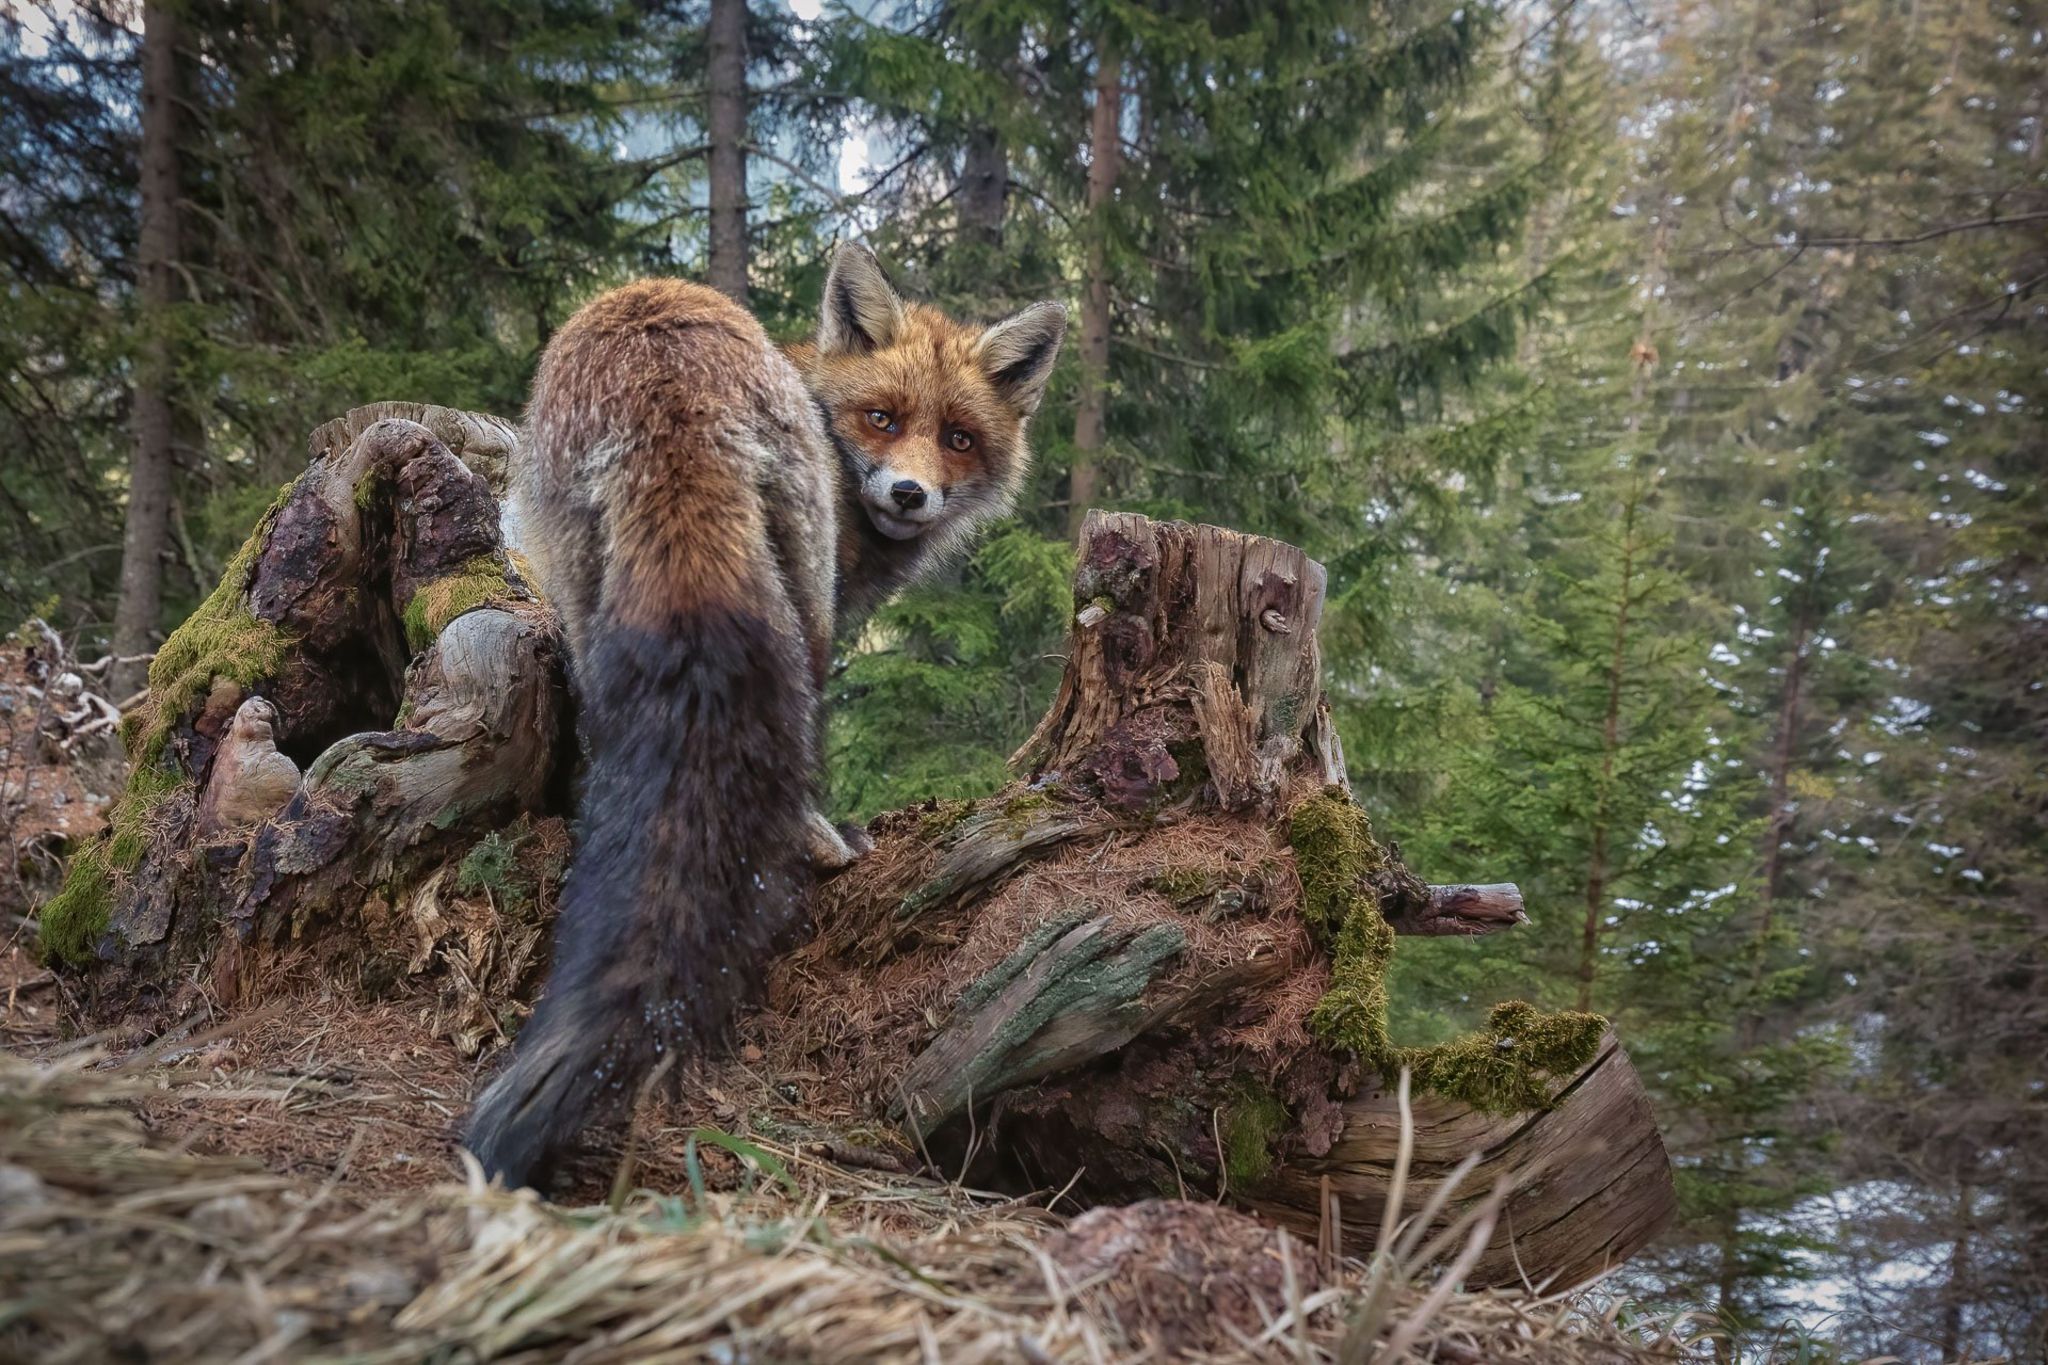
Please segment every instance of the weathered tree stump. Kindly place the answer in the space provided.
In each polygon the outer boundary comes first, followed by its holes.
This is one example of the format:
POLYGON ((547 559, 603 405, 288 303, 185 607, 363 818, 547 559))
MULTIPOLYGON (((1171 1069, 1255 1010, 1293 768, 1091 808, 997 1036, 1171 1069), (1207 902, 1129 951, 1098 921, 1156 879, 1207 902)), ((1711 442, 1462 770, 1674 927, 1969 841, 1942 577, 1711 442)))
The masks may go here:
POLYGON ((1107 807, 1136 810, 1156 806, 1166 792, 1235 810, 1270 805, 1305 774, 1324 785, 1346 785, 1341 747, 1323 699, 1318 635, 1326 578, 1323 568, 1292 545, 1208 527, 1156 522, 1133 514, 1091 512, 1081 537, 1072 648, 1057 696, 1033 735, 1012 759, 1084 789, 1107 807), (1177 753, 1200 760, 1184 775, 1177 753))
POLYGON ((360 409, 314 433, 311 465, 265 516, 211 598, 165 644, 150 669, 151 697, 123 726, 135 769, 105 839, 76 858, 65 890, 43 910, 44 941, 61 955, 111 966, 93 977, 110 1012, 172 995, 193 964, 208 963, 215 994, 232 1003, 268 959, 248 950, 292 942, 342 953, 352 974, 382 977, 377 957, 409 959, 422 926, 394 921, 435 871, 558 793, 551 780, 572 751, 558 631, 500 542, 498 503, 487 480, 465 461, 501 469, 513 432, 495 419, 417 404, 360 409))
MULTIPOLYGON (((935 1167, 980 1183, 1118 1203, 1162 1193, 1224 1198, 1361 1250, 1374 1240, 1398 1137, 1389 1091, 1401 1068, 1414 1072, 1417 1200, 1476 1152, 1480 1170, 1437 1214, 1449 1219, 1499 1171, 1525 1174, 1476 1279, 1580 1279, 1638 1250, 1671 1212, 1671 1177, 1639 1083, 1603 1020, 1500 1006, 1484 1031, 1441 1049, 1402 1049, 1386 1036, 1384 968, 1397 934, 1493 933, 1523 921, 1511 884, 1430 887, 1377 844, 1345 788, 1343 758, 1322 692, 1318 637, 1324 570, 1293 547, 1225 530, 1097 512, 1082 533, 1069 664, 1052 708, 1016 757, 1020 780, 986 799, 894 811, 871 824, 877 850, 818 889, 813 934, 772 969, 767 1007, 744 1022, 734 1055, 702 1062, 682 1092, 680 1120, 768 1130, 868 1164, 935 1167)), ((137 773, 105 839, 78 857, 65 893, 43 911, 46 943, 90 967, 100 1010, 148 1019, 206 964, 219 1000, 259 1000, 288 956, 371 993, 425 978, 443 995, 442 1030, 475 1050, 530 996, 561 863, 572 743, 556 629, 502 540, 492 487, 513 435, 496 419, 413 405, 378 405, 316 432, 313 464, 266 517, 214 596, 158 655, 150 700, 127 734, 137 773)))
POLYGON ((710 1088, 787 1126, 822 1107, 858 1124, 887 1118, 914 1159, 998 1188, 1067 1188, 1088 1201, 1121 1202, 1162 1193, 1223 1197, 1361 1251, 1374 1243, 1400 1138, 1392 1091, 1401 1065, 1418 1076, 1411 1211, 1470 1154, 1480 1163, 1440 1206, 1446 1223, 1507 1173, 1521 1178, 1474 1279, 1579 1281, 1627 1258, 1661 1227, 1674 1206, 1669 1168, 1640 1083, 1603 1020, 1501 1006, 1485 1031, 1439 1050, 1378 1046, 1373 1058, 1330 1040, 1384 1034, 1383 960, 1357 949, 1360 913, 1391 934, 1489 934, 1525 920, 1513 885, 1429 887, 1373 842, 1343 786, 1343 762, 1321 686, 1317 636, 1324 570, 1294 548, 1225 530, 1098 512, 1082 532, 1068 666, 1052 708, 1014 760, 1026 776, 982 802, 895 813, 875 823, 876 853, 822 887, 815 937, 774 971, 771 1007, 747 1025, 747 1064, 713 1073, 710 1088), (798 1105, 779 1101, 767 1085, 790 1075, 814 1078, 798 1105))

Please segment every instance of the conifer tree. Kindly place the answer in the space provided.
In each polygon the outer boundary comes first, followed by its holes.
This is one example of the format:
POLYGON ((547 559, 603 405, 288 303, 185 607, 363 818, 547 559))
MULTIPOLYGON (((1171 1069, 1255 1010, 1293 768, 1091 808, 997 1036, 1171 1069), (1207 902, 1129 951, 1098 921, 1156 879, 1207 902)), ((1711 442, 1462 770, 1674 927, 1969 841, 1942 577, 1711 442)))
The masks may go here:
MULTIPOLYGON (((850 23, 835 63, 887 133, 889 241, 906 249, 912 285, 988 313, 987 256, 950 207, 977 139, 1001 141, 1010 187, 1003 252, 1022 281, 1072 265, 1075 315, 1065 372, 1033 426, 1042 472, 1022 511, 1034 533, 1063 540, 1091 502, 1228 521, 1298 540, 1333 558, 1341 592, 1372 577, 1354 532, 1375 511, 1441 501, 1442 454, 1483 478, 1510 440, 1509 425, 1466 406, 1457 433, 1440 440, 1422 428, 1512 350, 1514 322, 1530 301, 1522 280, 1492 272, 1518 225, 1537 166, 1517 137, 1502 137, 1494 165, 1458 138, 1479 128, 1476 110, 1513 107, 1492 73, 1501 57, 1494 10, 1331 2, 1277 17, 1267 6, 968 6, 913 7, 889 30, 850 23), (1102 53, 1116 55, 1116 81, 1106 81, 1102 53)), ((849 663, 844 762, 859 762, 860 728, 907 710, 856 655, 849 663)), ((908 675, 941 660, 916 657, 917 631, 891 633, 886 615, 876 638, 908 675)), ((984 742, 991 760, 1021 737, 1034 710, 1024 706, 984 742)), ((1011 638, 997 656, 1030 662, 1051 648, 1057 637, 1011 638)), ((953 593, 1012 594, 975 568, 953 593)), ((948 612, 917 605, 925 640, 943 637, 948 612)), ((1043 567, 1060 561, 1032 554, 1004 560, 1043 567)))
MULTIPOLYGON (((618 116, 647 72, 636 7, 599 0, 526 0, 487 11, 335 0, 317 5, 223 4, 149 7, 150 16, 178 15, 177 54, 190 77, 178 100, 178 243, 139 257, 135 103, 144 46, 125 6, 38 6, 33 33, 21 17, 6 20, 0 66, 10 130, 4 202, 20 287, 0 292, 10 362, 43 400, 10 404, 3 417, 10 448, 30 452, 19 480, 10 472, 10 514, 24 534, 0 555, 11 598, 33 604, 51 587, 70 588, 82 603, 110 603, 107 507, 90 491, 77 509, 67 503, 125 460, 110 419, 135 379, 149 414, 158 388, 175 391, 178 463, 166 487, 141 477, 131 485, 139 563, 162 561, 146 534, 167 513, 182 576, 162 608, 172 614, 211 588, 223 553, 300 458, 305 431, 338 411, 370 399, 402 396, 515 413, 533 355, 549 330, 593 285, 650 260, 655 223, 619 212, 646 193, 660 160, 617 155, 618 116)), ((139 590, 125 640, 155 625, 139 590)))

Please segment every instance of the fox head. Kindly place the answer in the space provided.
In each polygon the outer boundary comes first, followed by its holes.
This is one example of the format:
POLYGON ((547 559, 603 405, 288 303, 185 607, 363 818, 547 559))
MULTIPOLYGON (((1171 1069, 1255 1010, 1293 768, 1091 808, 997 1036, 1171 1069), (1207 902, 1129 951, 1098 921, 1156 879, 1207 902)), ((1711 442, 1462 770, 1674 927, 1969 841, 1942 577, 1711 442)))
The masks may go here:
POLYGON ((888 281, 871 249, 847 243, 838 249, 829 272, 815 346, 796 356, 812 396, 824 416, 861 509, 874 529, 891 541, 941 540, 950 543, 984 520, 1007 511, 1029 468, 1027 423, 1041 399, 1065 330, 1065 309, 1056 302, 1041 302, 988 327, 955 322, 930 307, 903 302, 888 281))

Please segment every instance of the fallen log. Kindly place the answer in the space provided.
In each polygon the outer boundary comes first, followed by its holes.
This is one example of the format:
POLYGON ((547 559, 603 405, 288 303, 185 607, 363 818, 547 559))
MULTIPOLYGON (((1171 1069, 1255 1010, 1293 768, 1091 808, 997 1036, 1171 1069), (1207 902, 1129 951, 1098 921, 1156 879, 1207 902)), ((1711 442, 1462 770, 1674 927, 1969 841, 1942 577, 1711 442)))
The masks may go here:
POLYGON ((1636 1252, 1673 1212, 1671 1175, 1643 1089, 1605 1020, 1501 1005, 1482 1031, 1438 1049, 1397 1048, 1386 1036, 1383 970, 1397 934, 1491 934, 1526 920, 1513 885, 1429 887, 1377 841, 1343 785, 1343 761, 1322 689, 1318 640, 1324 571, 1295 548, 1217 528, 1095 513, 1082 531, 1068 666, 1052 708, 1016 757, 1021 780, 981 802, 896 813, 875 823, 876 852, 821 888, 815 936, 774 972, 772 1006, 747 1025, 748 1066, 713 1072, 711 1087, 776 1124, 801 1124, 819 1092, 856 1121, 887 1117, 923 1162, 995 1188, 1067 1188, 1089 1202, 1121 1203, 1159 1193, 1225 1198, 1358 1252, 1373 1245, 1401 1139, 1392 1086, 1404 1066, 1417 1077, 1410 1209, 1425 1204, 1469 1157, 1478 1162, 1436 1207, 1446 1226, 1504 1176, 1517 1186, 1472 1277, 1479 1283, 1585 1280, 1636 1252), (798 1104, 748 1080, 815 1076, 798 1104))
MULTIPOLYGON (((1524 919, 1513 885, 1429 886, 1378 841, 1350 795, 1320 676, 1323 569, 1294 547, 1217 528, 1095 512, 1081 534, 1068 665, 1052 707, 1016 756, 1017 782, 977 802, 931 803, 875 820, 876 851, 818 888, 812 933, 771 971, 767 1007, 743 1023, 734 1056, 704 1062, 665 1112, 675 1132, 736 1124, 906 1169, 927 1166, 998 1189, 1062 1188, 1098 1204, 1168 1193, 1224 1198, 1358 1251, 1372 1244, 1398 1137, 1389 1091, 1402 1069, 1414 1075, 1417 1199, 1476 1155, 1480 1173, 1436 1206, 1446 1222, 1498 1172, 1522 1178, 1475 1278, 1579 1280, 1637 1251, 1672 1211, 1671 1175, 1639 1082, 1604 1020, 1501 1005, 1481 1032, 1436 1049, 1403 1048, 1387 1036, 1385 968, 1399 934, 1491 934, 1524 919)), ((228 1004, 260 1001, 290 958, 353 990, 437 992, 436 1026, 472 1053, 503 1037, 531 997, 562 863, 573 744, 557 628, 502 535, 493 487, 514 434, 495 418, 387 403, 321 428, 308 472, 280 497, 209 601, 159 652, 147 705, 127 729, 136 773, 104 839, 76 858, 66 890, 42 912, 45 943, 83 968, 99 1021, 169 1019, 199 979, 228 1004)))

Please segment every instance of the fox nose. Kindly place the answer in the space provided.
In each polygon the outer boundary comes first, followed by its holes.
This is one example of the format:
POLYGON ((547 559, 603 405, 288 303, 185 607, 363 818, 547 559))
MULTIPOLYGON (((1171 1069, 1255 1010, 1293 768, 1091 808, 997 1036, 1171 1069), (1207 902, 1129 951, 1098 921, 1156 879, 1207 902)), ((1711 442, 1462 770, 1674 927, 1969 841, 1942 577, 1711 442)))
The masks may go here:
POLYGON ((893 484, 890 490, 891 497, 899 509, 906 512, 918 510, 926 504, 927 494, 921 484, 911 479, 904 479, 893 484))

